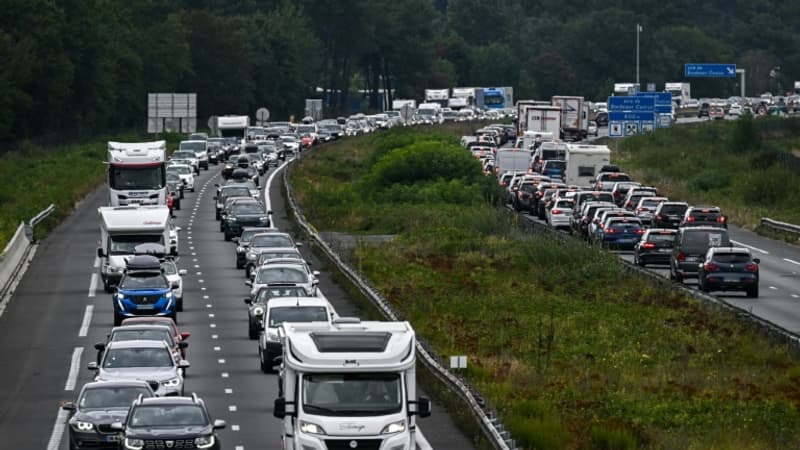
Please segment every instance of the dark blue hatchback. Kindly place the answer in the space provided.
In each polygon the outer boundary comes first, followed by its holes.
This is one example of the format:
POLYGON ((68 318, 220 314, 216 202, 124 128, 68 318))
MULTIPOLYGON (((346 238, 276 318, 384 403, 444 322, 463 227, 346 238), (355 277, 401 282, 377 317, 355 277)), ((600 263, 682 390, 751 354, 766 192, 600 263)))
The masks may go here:
POLYGON ((601 242, 603 247, 623 249, 633 249, 635 245, 639 242, 645 230, 640 220, 636 218, 623 217, 607 219, 603 227, 601 235, 601 242))

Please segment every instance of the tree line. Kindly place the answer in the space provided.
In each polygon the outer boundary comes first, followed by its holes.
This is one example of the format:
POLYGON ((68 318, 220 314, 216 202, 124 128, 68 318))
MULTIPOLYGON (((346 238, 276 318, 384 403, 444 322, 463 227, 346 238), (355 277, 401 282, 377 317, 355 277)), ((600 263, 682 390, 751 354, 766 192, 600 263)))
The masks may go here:
MULTIPOLYGON (((304 98, 324 98, 327 110, 347 114, 357 108, 377 110, 381 104, 381 89, 403 98, 421 98, 423 89, 462 86, 514 86, 516 98, 546 98, 555 94, 579 94, 596 101, 608 97, 614 82, 634 82, 636 23, 644 27, 640 35, 641 83, 653 82, 661 90, 665 81, 682 81, 684 62, 733 62, 746 69, 748 95, 789 90, 800 67, 799 9, 777 0, 720 1, 590 0, 576 3, 549 0, 4 0, 0 21, 0 139, 10 141, 51 133, 88 134, 110 129, 145 127, 148 92, 197 92, 199 125, 216 113, 252 114, 259 106, 267 106, 276 118, 302 114, 304 98)), ((693 96, 727 96, 739 93, 736 79, 692 79, 693 96)))

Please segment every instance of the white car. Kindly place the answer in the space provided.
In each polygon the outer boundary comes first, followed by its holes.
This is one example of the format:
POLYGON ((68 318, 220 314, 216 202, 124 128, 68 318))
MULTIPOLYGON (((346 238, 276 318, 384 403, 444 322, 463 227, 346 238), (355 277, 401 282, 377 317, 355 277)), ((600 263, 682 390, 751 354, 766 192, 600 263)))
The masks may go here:
POLYGON ((166 277, 172 288, 173 294, 176 300, 176 307, 177 311, 183 311, 183 276, 187 274, 187 269, 178 269, 174 259, 165 259, 161 261, 161 267, 166 277))
POLYGON ((199 174, 199 160, 194 152, 190 150, 176 150, 172 155, 170 159, 170 164, 186 164, 190 166, 194 171, 194 172, 199 174))
POLYGON ((308 296, 314 296, 317 294, 318 272, 308 273, 307 269, 297 264, 283 263, 281 264, 270 264, 262 266, 256 269, 253 281, 248 280, 244 283, 251 287, 250 297, 253 299, 261 288, 267 286, 302 286, 306 291, 308 296))
POLYGON ((596 136, 598 136, 598 126, 596 122, 594 121, 588 121, 587 131, 587 135, 596 136))
POLYGON ((174 222, 170 219, 169 224, 169 239, 170 237, 169 253, 173 256, 177 256, 179 252, 179 237, 178 233, 183 228, 175 226, 174 222))
POLYGON ((558 229, 569 229, 570 225, 570 217, 573 210, 574 202, 569 199, 558 199, 551 209, 546 209, 546 219, 547 223, 551 228, 558 229))
POLYGON ((195 192, 195 183, 194 172, 191 166, 186 164, 170 164, 167 169, 170 172, 176 173, 184 184, 185 188, 190 190, 191 192, 195 192))
POLYGON ((198 166, 206 170, 209 170, 209 162, 207 150, 207 141, 203 140, 189 140, 185 141, 181 141, 179 145, 179 151, 193 151, 198 161, 198 166))
POLYGON ((728 114, 728 115, 737 117, 742 115, 742 109, 741 105, 737 104, 732 104, 729 109, 728 114))

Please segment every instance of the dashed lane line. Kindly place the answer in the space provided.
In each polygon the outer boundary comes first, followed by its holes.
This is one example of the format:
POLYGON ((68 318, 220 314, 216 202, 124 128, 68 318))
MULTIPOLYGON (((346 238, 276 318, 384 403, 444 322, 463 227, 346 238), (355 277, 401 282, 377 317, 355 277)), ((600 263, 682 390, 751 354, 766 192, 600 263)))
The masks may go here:
POLYGON ((84 314, 81 326, 79 330, 78 337, 86 337, 91 323, 93 313, 94 305, 87 305, 84 314))
POLYGON ((75 347, 71 360, 70 368, 65 385, 64 390, 67 391, 73 391, 76 385, 78 374, 80 370, 81 357, 84 350, 84 347, 75 347))
POLYGON ((97 286, 99 281, 99 277, 97 273, 93 273, 91 276, 90 280, 90 284, 88 294, 87 296, 91 298, 91 297, 95 297, 96 295, 97 286))

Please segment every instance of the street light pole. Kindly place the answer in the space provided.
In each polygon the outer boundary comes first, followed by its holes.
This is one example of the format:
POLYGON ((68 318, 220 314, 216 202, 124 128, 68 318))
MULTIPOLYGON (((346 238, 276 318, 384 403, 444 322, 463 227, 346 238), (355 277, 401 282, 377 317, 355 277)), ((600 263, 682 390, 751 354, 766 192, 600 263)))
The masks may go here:
POLYGON ((640 24, 637 23, 636 28, 636 84, 640 86, 640 72, 639 68, 640 56, 640 33, 643 29, 640 24))

